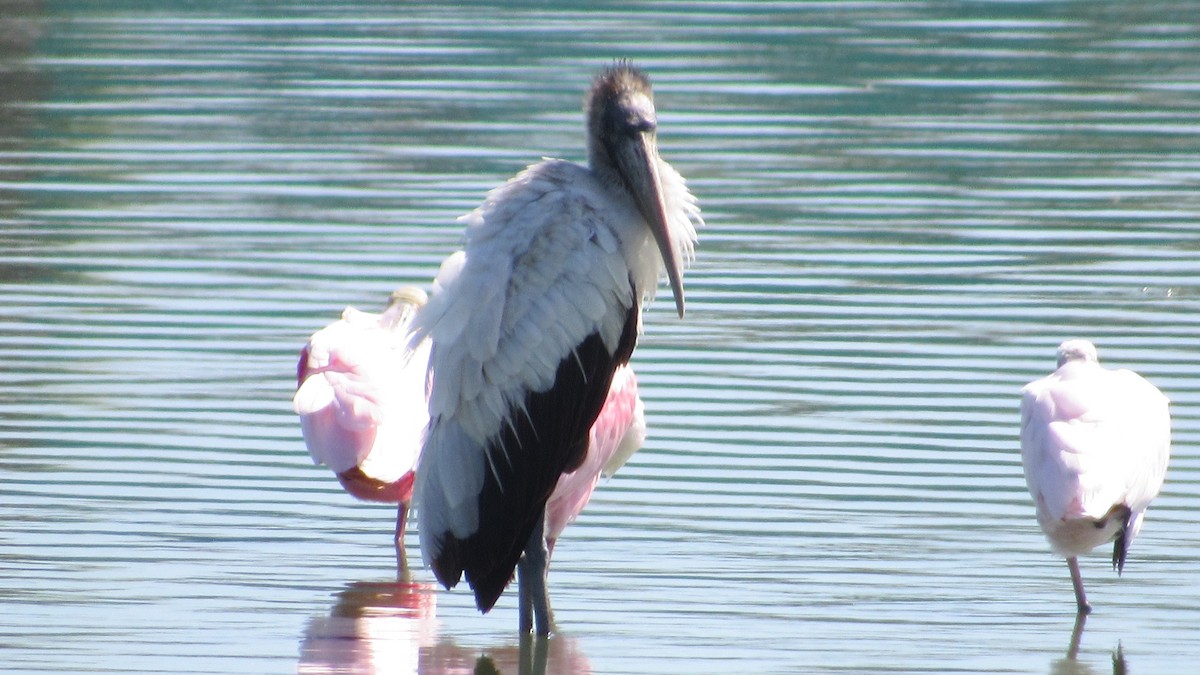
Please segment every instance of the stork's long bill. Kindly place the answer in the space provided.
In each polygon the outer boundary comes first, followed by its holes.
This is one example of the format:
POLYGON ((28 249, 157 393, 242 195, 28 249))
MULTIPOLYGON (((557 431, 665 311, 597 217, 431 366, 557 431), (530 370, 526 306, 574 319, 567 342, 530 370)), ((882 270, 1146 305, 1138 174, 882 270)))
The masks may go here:
POLYGON ((618 170, 634 198, 638 208, 649 226, 664 262, 679 317, 684 317, 684 295, 680 263, 669 228, 658 166, 659 161, 653 129, 636 134, 617 143, 614 154, 618 170))
POLYGON ((653 235, 665 266, 678 314, 684 317, 684 298, 681 262, 671 235, 665 202, 656 137, 657 122, 649 81, 638 70, 626 65, 619 65, 602 74, 593 88, 589 100, 590 164, 599 173, 614 171, 631 196, 653 235))

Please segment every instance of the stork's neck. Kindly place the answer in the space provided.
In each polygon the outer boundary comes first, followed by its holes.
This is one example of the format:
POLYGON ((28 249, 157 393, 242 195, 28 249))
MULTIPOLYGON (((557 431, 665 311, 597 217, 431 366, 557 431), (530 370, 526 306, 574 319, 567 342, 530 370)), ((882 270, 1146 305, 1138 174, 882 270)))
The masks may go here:
POLYGON ((608 190, 628 196, 629 189, 625 184, 617 168, 615 160, 607 147, 593 136, 589 143, 588 152, 588 167, 596 179, 608 190))

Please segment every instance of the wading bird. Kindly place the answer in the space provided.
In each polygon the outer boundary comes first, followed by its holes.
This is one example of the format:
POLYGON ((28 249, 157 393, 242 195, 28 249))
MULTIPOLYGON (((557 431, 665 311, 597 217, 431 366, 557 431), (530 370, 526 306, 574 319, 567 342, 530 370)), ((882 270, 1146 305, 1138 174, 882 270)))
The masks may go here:
POLYGON ((298 366, 298 388, 292 404, 300 418, 303 436, 314 462, 331 468, 347 492, 363 500, 398 504, 395 537, 398 565, 403 572, 406 568, 403 539, 414 482, 414 472, 428 420, 425 385, 430 344, 426 341, 410 345, 410 324, 418 309, 426 303, 426 292, 416 288, 402 288, 392 294, 387 309, 380 315, 347 308, 340 320, 314 334, 302 352, 298 366))
POLYGON ((1054 550, 1066 558, 1080 614, 1090 612, 1076 558, 1102 544, 1114 540, 1113 567, 1121 574, 1130 544, 1140 530, 1146 509, 1161 489, 1170 453, 1170 422, 1167 399, 1156 387, 1130 370, 1110 370, 1099 365, 1095 347, 1086 340, 1068 340, 1059 346, 1057 371, 1023 387, 1021 409, 1021 442, 1024 476, 1035 502, 1037 519, 1054 550))
MULTIPOLYGON (((410 341, 410 323, 417 309, 426 303, 426 293, 414 287, 394 291, 382 316, 347 307, 341 319, 313 335, 301 354, 294 408, 300 416, 303 435, 315 463, 331 467, 348 493, 363 500, 399 504, 396 527, 396 549, 399 570, 407 570, 403 541, 407 512, 413 492, 414 471, 428 420, 425 380, 430 344, 426 339, 413 346, 410 341)), ((601 477, 613 475, 643 445, 646 433, 644 410, 632 368, 625 364, 617 369, 601 412, 590 430, 585 458, 579 468, 561 476, 547 504, 545 536, 548 551, 552 551, 556 538, 586 507, 601 477)))
POLYGON ((546 503, 560 478, 583 463, 589 432, 608 395, 615 370, 629 360, 641 327, 641 309, 653 293, 664 266, 680 317, 684 311, 682 268, 691 259, 700 212, 680 175, 657 155, 655 110, 649 80, 632 66, 621 62, 597 76, 586 99, 588 167, 556 159, 537 162, 488 195, 483 205, 466 216, 466 247, 443 262, 430 300, 415 322, 418 336, 432 339, 428 433, 418 470, 416 492, 422 555, 441 583, 450 589, 465 576, 481 612, 490 611, 517 569, 520 589, 520 631, 548 635, 553 623, 546 587, 548 553, 544 538, 546 503))

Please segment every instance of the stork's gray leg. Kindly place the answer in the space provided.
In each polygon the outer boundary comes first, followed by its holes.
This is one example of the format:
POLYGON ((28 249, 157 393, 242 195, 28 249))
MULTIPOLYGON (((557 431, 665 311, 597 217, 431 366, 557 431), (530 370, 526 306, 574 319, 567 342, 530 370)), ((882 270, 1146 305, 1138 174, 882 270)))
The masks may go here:
POLYGON ((529 634, 533 629, 533 613, 531 595, 531 584, 527 580, 527 573, 524 553, 518 563, 518 600, 519 622, 519 635, 524 636, 529 634))
POLYGON ((530 633, 522 633, 519 639, 519 658, 518 675, 544 675, 555 671, 547 670, 549 646, 553 638, 540 635, 535 636, 530 633))
POLYGON ((539 519, 527 543, 523 554, 518 564, 519 602, 519 630, 523 634, 533 630, 540 636, 549 635, 554 626, 553 617, 548 595, 547 582, 549 555, 544 536, 544 513, 539 519))
POLYGON ((1077 602, 1078 613, 1082 614, 1086 614, 1090 613, 1092 609, 1086 598, 1082 580, 1076 557, 1068 557, 1066 561, 1069 569, 1074 590, 1077 602))

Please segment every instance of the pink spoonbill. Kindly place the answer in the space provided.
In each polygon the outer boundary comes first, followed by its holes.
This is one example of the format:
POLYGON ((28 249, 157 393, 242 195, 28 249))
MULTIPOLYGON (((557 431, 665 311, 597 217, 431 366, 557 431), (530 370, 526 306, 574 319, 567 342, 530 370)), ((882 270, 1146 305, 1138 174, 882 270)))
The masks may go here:
MULTIPOLYGON (((409 327, 416 310, 427 302, 425 292, 411 287, 394 291, 382 316, 347 307, 341 319, 313 335, 301 354, 294 408, 300 416, 303 435, 315 463, 324 464, 333 470, 348 493, 362 500, 399 504, 396 528, 397 563, 402 571, 406 569, 403 541, 407 514, 413 491, 414 471, 428 420, 425 380, 430 344, 426 339, 413 346, 409 327)), ((583 511, 602 476, 611 476, 643 445, 646 433, 644 409, 632 368, 625 364, 616 370, 602 410, 590 430, 586 455, 579 468, 561 476, 547 504, 546 540, 551 551, 558 536, 583 511)))
POLYGON ((585 459, 589 433, 607 398, 615 371, 629 360, 642 326, 642 309, 665 269, 680 318, 684 312, 682 269, 691 258, 701 214, 682 177, 657 154, 657 119, 649 81, 640 71, 622 61, 597 76, 585 100, 588 166, 550 159, 534 164, 489 194, 481 206, 466 216, 465 248, 444 261, 429 302, 414 322, 418 337, 431 338, 429 410, 430 422, 415 482, 422 556, 444 587, 452 588, 465 576, 481 612, 489 612, 517 571, 520 590, 519 630, 547 635, 554 625, 547 590, 546 504, 562 475, 578 469, 585 459))
POLYGON ((425 291, 409 287, 393 292, 387 309, 380 315, 347 308, 339 321, 315 333, 302 351, 298 367, 298 388, 292 404, 300 417, 302 432, 313 461, 334 471, 345 490, 361 500, 399 504, 394 537, 400 571, 406 570, 403 540, 408 510, 412 497, 416 465, 428 420, 425 384, 430 345, 426 340, 412 345, 410 327, 417 310, 426 303, 425 291))
POLYGON ((1107 542, 1114 541, 1112 564, 1118 574, 1122 573, 1130 544, 1140 530, 1146 509, 1159 492, 1167 469, 1170 447, 1170 421, 1167 398, 1153 385, 1133 371, 1108 369, 1099 365, 1095 345, 1085 340, 1068 340, 1058 347, 1058 370, 1023 387, 1021 409, 1021 445, 1024 476, 1035 503, 1037 519, 1054 550, 1066 558, 1080 615, 1090 612, 1076 558, 1107 542))

